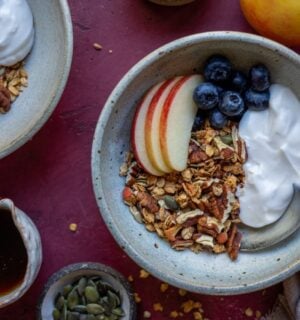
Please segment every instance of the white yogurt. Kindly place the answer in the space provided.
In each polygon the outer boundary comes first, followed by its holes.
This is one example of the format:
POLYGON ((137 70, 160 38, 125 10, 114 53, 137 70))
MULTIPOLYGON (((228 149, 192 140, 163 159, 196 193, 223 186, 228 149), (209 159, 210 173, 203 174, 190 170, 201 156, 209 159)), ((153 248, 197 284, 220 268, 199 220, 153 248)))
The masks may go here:
POLYGON ((10 66, 24 59, 31 49, 33 44, 34 38, 33 16, 30 8, 26 0, 0 0, 0 65, 5 66, 10 66))
POLYGON ((244 166, 246 177, 245 187, 238 189, 238 195, 240 203, 240 217, 243 223, 252 227, 262 227, 272 223, 280 218, 288 206, 293 196, 293 184, 300 185, 300 104, 297 98, 290 89, 281 85, 271 85, 271 92, 270 105, 269 109, 260 112, 252 111, 247 111, 240 122, 239 129, 240 136, 245 140, 248 154, 248 159, 244 166))

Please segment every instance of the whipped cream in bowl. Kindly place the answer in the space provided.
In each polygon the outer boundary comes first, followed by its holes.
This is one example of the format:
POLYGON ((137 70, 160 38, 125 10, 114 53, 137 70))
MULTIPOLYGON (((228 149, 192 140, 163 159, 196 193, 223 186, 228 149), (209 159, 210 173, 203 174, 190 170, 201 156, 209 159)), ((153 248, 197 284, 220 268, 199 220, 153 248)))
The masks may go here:
POLYGON ((247 111, 240 122, 239 133, 246 143, 248 158, 244 166, 246 178, 244 187, 237 190, 240 203, 240 219, 248 227, 243 247, 249 247, 251 242, 260 248, 277 243, 290 235, 300 226, 300 199, 298 190, 300 185, 300 151, 299 147, 300 127, 300 102, 293 92, 286 86, 275 84, 271 87, 270 105, 268 109, 260 112, 252 111, 247 111))
POLYGON ((22 60, 27 56, 31 49, 34 41, 34 28, 32 12, 26 0, 0 0, 0 26, 1 30, 0 37, 0 66, 11 66, 22 60))

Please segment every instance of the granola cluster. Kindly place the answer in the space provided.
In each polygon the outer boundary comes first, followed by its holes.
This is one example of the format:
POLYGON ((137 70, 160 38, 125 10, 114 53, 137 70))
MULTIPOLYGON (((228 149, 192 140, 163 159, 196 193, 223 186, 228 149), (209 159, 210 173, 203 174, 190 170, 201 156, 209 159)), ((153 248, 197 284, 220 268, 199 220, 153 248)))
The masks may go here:
POLYGON ((28 86, 28 75, 24 67, 24 61, 23 61, 9 67, 0 67, 0 113, 5 113, 9 111, 11 104, 20 94, 24 88, 28 86))
POLYGON ((126 156, 126 160, 120 169, 120 175, 126 176, 126 185, 123 191, 123 200, 129 207, 132 214, 137 221, 144 224, 148 231, 155 232, 162 238, 166 239, 175 250, 182 250, 188 248, 197 253, 204 250, 216 253, 227 252, 233 261, 237 258, 241 241, 241 234, 238 230, 239 216, 239 203, 235 193, 238 186, 242 186, 244 182, 243 164, 246 159, 246 151, 244 141, 239 137, 236 123, 230 123, 224 128, 220 130, 213 129, 207 120, 202 129, 192 133, 189 148, 188 166, 184 171, 171 173, 161 177, 151 175, 144 171, 135 160, 131 152, 126 156))

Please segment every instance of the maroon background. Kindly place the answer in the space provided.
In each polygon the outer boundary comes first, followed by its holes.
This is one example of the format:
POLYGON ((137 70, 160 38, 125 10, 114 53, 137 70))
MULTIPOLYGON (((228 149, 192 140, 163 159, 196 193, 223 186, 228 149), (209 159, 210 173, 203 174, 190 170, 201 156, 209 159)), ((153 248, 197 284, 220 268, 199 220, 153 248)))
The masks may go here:
MULTIPOLYGON (((253 32, 242 16, 238 0, 200 0, 193 4, 176 8, 165 8, 140 0, 70 0, 74 31, 75 50, 72 68, 67 86, 63 96, 51 118, 44 127, 30 142, 10 156, 0 161, 0 194, 10 198, 34 220, 40 231, 42 237, 44 258, 41 270, 35 283, 25 296, 16 303, 0 311, 0 320, 35 320, 35 308, 43 286, 50 275, 61 267, 71 263, 85 261, 95 261, 110 265, 127 276, 131 274, 135 278, 134 287, 141 297, 138 319, 142 319, 143 310, 149 310, 152 314, 152 319, 168 319, 169 312, 178 308, 179 304, 189 298, 203 302, 206 317, 212 320, 231 320, 250 319, 243 314, 247 306, 265 313, 272 307, 281 288, 281 284, 265 290, 245 295, 226 297, 218 297, 190 294, 183 298, 178 295, 178 289, 170 288, 165 295, 159 292, 160 281, 153 278, 139 279, 139 268, 118 246, 108 231, 99 214, 92 189, 90 162, 92 138, 99 114, 109 94, 126 71, 145 55, 163 44, 180 37, 194 33, 216 30, 235 30, 253 32), (163 313, 153 312, 152 305, 156 302, 161 302, 165 309, 163 313), (78 232, 72 233, 68 228, 70 223, 78 223, 78 232), (96 51, 93 47, 94 42, 100 43, 103 47, 102 51, 96 51)), ((183 319, 193 319, 190 314, 183 319)))

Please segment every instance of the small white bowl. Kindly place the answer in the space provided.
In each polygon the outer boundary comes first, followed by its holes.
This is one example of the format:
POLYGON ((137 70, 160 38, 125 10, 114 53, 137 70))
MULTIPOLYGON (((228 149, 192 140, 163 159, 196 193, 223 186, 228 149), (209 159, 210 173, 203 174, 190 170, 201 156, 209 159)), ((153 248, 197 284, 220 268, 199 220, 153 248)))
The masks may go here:
POLYGON ((136 305, 133 292, 127 280, 119 272, 108 266, 99 263, 85 262, 81 263, 72 264, 62 268, 51 276, 47 282, 38 305, 37 314, 37 320, 53 320, 52 314, 55 299, 58 293, 60 293, 65 285, 70 284, 78 280, 83 276, 100 276, 103 280, 111 285, 115 290, 119 292, 122 303, 122 308, 126 314, 121 320, 136 320, 136 305))
POLYGON ((54 1, 44 0, 27 0, 30 6, 33 14, 35 30, 35 37, 33 47, 29 55, 26 59, 25 69, 28 73, 28 85, 12 105, 11 110, 7 113, 0 116, 0 159, 11 153, 28 141, 43 125, 48 119, 55 108, 61 96, 68 77, 72 59, 73 47, 73 38, 71 18, 67 0, 58 0, 54 1))

